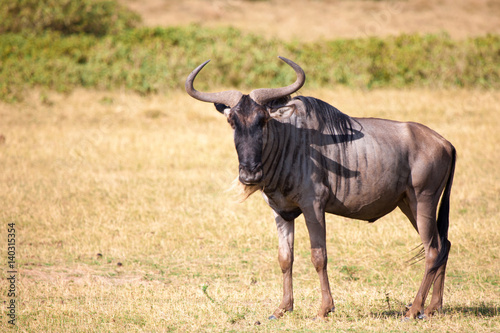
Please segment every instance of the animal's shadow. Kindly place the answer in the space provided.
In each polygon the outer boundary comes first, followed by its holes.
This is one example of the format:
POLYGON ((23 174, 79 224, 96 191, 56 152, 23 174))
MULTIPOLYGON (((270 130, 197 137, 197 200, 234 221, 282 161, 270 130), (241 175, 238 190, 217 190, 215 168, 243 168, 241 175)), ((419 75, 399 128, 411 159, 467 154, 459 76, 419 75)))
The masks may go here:
POLYGON ((331 146, 331 149, 338 151, 345 149, 345 145, 351 142, 362 139, 364 135, 360 130, 350 129, 348 133, 340 134, 325 134, 315 129, 305 128, 299 128, 292 124, 288 123, 276 123, 277 132, 294 132, 298 133, 297 137, 304 138, 308 145, 311 145, 310 157, 315 160, 326 169, 336 174, 341 177, 348 178, 359 176, 359 171, 350 169, 342 164, 323 154, 315 147, 320 147, 331 146))
MULTIPOLYGON (((483 305, 463 306, 458 305, 452 306, 444 306, 443 310, 437 315, 445 316, 455 314, 461 314, 467 317, 484 317, 491 318, 500 316, 500 306, 496 306, 492 304, 481 304, 483 305)), ((378 318, 382 317, 399 319, 403 317, 407 310, 403 307, 402 309, 398 310, 386 310, 379 312, 371 312, 370 316, 378 318)))

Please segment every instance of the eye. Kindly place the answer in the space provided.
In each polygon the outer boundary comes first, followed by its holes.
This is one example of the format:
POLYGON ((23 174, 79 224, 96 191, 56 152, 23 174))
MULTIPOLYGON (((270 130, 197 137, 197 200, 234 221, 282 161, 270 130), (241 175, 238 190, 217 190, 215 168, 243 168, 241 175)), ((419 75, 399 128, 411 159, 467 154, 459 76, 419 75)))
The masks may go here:
POLYGON ((258 124, 262 127, 267 123, 267 117, 263 116, 258 120, 258 124))
POLYGON ((259 113, 255 120, 255 124, 259 125, 261 127, 265 126, 270 117, 268 112, 264 111, 265 112, 259 113))

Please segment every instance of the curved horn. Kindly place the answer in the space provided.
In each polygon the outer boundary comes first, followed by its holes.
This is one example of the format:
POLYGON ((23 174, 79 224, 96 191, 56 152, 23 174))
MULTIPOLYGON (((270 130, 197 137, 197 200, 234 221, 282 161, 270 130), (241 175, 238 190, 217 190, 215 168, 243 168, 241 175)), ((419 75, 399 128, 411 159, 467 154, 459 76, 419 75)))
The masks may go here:
POLYGON ((238 103, 242 96, 241 92, 234 90, 212 93, 200 92, 196 90, 193 86, 194 79, 201 70, 210 60, 207 60, 190 73, 186 80, 185 84, 185 88, 188 94, 192 97, 201 101, 214 103, 218 103, 226 105, 230 107, 234 107, 238 103))
POLYGON ((279 56, 280 59, 289 65, 295 70, 297 77, 295 83, 286 87, 278 88, 265 88, 253 90, 250 94, 250 96, 253 100, 262 105, 271 100, 286 96, 291 94, 295 92, 300 89, 303 85, 305 81, 305 74, 301 67, 292 61, 283 57, 279 56))

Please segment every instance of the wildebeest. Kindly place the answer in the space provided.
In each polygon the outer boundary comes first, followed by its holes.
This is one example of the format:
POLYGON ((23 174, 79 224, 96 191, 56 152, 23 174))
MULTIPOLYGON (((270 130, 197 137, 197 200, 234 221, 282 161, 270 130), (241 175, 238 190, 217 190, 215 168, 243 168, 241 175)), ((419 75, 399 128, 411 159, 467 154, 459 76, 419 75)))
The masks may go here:
POLYGON ((214 103, 217 110, 225 115, 234 132, 234 140, 239 162, 239 180, 246 188, 248 195, 259 190, 274 213, 279 239, 278 259, 283 275, 283 301, 269 318, 274 319, 293 309, 292 267, 294 259, 294 221, 300 214, 304 215, 310 238, 312 262, 319 276, 322 299, 318 317, 323 318, 334 309, 327 273, 325 212, 356 219, 373 222, 399 207, 420 235, 424 251, 425 261, 424 278, 413 302, 404 318, 422 318, 442 309, 445 271, 451 244, 448 239, 450 195, 456 159, 456 149, 439 134, 423 125, 411 122, 399 122, 383 119, 350 117, 325 102, 312 97, 290 97, 305 83, 305 72, 291 60, 279 57, 294 69, 297 77, 296 82, 286 87, 253 90, 247 95, 235 90, 211 93, 197 91, 193 86, 194 79, 208 61, 197 67, 187 78, 185 88, 189 95, 201 101, 214 103), (430 303, 424 312, 425 301, 432 285, 433 291, 430 303))

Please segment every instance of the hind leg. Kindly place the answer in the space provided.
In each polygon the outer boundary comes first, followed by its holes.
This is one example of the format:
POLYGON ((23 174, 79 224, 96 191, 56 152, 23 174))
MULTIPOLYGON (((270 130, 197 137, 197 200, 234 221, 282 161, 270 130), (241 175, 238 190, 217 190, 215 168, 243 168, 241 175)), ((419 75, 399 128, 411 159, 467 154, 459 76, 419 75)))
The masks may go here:
MULTIPOLYGON (((441 311, 443 302, 444 285, 446 266, 446 261, 443 265, 438 268, 433 286, 432 298, 428 307, 426 308, 425 313, 426 316, 432 316, 435 311, 441 311)), ((448 240, 448 244, 447 248, 449 253, 449 251, 451 244, 448 240)))
POLYGON ((440 247, 440 241, 437 229, 436 220, 436 207, 437 203, 432 199, 424 197, 417 201, 409 198, 400 203, 399 207, 408 217, 419 234, 425 251, 425 267, 424 276, 422 282, 415 298, 410 308, 404 317, 411 318, 420 317, 424 312, 424 307, 426 299, 430 289, 436 278, 437 272, 431 270, 438 255, 440 247))

